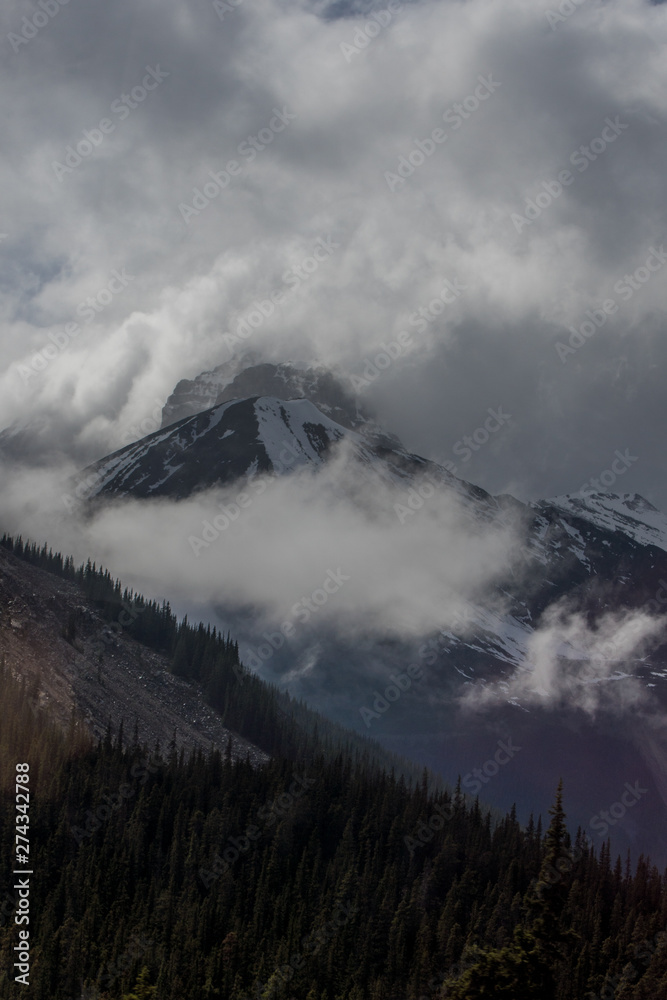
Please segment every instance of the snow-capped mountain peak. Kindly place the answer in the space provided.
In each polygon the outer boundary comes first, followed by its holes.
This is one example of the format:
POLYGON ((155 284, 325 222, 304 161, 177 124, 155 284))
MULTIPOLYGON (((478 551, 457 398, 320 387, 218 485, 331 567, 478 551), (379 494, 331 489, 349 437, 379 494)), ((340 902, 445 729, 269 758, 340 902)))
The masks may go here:
POLYGON ((258 396, 269 396, 284 400, 299 398, 309 398, 320 411, 343 426, 352 429, 358 429, 370 422, 370 415, 362 410, 357 401, 344 386, 341 373, 322 364, 309 365, 304 362, 285 362, 277 364, 259 361, 255 354, 249 353, 238 359, 233 359, 190 380, 186 379, 179 382, 164 407, 162 426, 166 427, 184 418, 230 400, 258 396))
POLYGON ((654 545, 667 551, 667 517, 637 493, 630 493, 619 495, 610 493, 593 492, 563 495, 543 502, 566 513, 586 520, 607 531, 620 532, 644 545, 654 545))
POLYGON ((374 454, 366 437, 338 423, 323 413, 307 398, 285 400, 269 396, 235 398, 172 424, 104 458, 85 471, 86 478, 97 480, 91 496, 118 496, 131 495, 145 497, 170 496, 179 500, 209 486, 222 485, 260 472, 285 473, 305 466, 316 468, 325 462, 332 447, 345 439, 353 449, 358 459, 366 463, 374 461, 374 454))

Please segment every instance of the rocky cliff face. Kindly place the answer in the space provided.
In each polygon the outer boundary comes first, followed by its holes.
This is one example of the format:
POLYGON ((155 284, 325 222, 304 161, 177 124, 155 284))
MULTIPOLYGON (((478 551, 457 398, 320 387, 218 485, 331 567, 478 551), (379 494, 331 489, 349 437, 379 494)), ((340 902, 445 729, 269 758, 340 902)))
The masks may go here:
POLYGON ((282 400, 305 398, 314 403, 320 411, 339 424, 350 429, 359 428, 370 419, 344 387, 335 373, 323 366, 306 367, 288 363, 278 364, 256 363, 254 355, 250 354, 223 364, 192 379, 179 382, 164 407, 162 426, 166 427, 175 422, 230 400, 258 396, 269 396, 282 400))
POLYGON ((206 703, 199 685, 171 675, 167 658, 135 641, 121 627, 111 628, 76 585, 19 560, 0 546, 0 656, 15 676, 23 678, 36 703, 46 706, 64 728, 74 719, 96 738, 102 738, 110 721, 116 733, 122 720, 126 736, 130 737, 136 723, 139 741, 152 749, 158 739, 164 750, 174 736, 179 747, 209 751, 212 745, 223 753, 231 734, 233 756, 260 763, 268 759, 265 752, 225 728, 216 712, 206 703), (69 622, 69 639, 64 635, 69 622), (101 645, 105 648, 101 657, 98 651, 101 645))

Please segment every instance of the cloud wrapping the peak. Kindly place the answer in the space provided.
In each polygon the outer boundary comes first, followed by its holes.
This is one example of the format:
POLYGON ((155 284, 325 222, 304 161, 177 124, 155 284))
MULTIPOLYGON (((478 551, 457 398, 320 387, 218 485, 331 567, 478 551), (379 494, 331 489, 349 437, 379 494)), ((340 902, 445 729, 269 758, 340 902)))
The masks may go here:
POLYGON ((63 480, 51 479, 49 496, 35 490, 46 481, 43 473, 7 477, 0 494, 8 530, 48 542, 84 561, 89 557, 123 577, 124 583, 149 595, 164 594, 165 585, 177 606, 199 605, 200 609, 222 608, 228 616, 250 615, 255 631, 302 619, 293 607, 323 586, 329 572, 345 580, 317 610, 317 626, 341 628, 342 633, 413 639, 456 620, 465 604, 482 595, 504 574, 517 544, 517 533, 510 525, 476 520, 451 490, 429 484, 419 507, 414 488, 391 483, 355 460, 348 449, 341 448, 336 458, 315 473, 306 470, 278 478, 260 475, 233 487, 208 490, 184 500, 119 500, 91 510, 82 505, 71 513, 62 498, 73 493, 63 480))
POLYGON ((468 710, 483 711, 508 701, 526 707, 541 707, 550 710, 575 707, 593 718, 601 711, 621 714, 630 710, 650 713, 653 701, 644 681, 638 679, 637 672, 650 649, 664 639, 665 621, 642 611, 627 611, 605 614, 591 626, 582 613, 574 610, 565 598, 547 607, 528 641, 526 661, 514 669, 506 679, 489 683, 475 683, 463 694, 462 703, 468 710))
POLYGON ((613 289, 665 239, 664 185, 667 13, 663 4, 587 0, 563 23, 549 23, 550 2, 415 3, 379 17, 275 0, 243 0, 227 12, 181 0, 135 6, 121 0, 110 7, 69 3, 26 43, 11 42, 34 12, 30 3, 15 3, 1 16, 7 54, 2 67, 6 156, 1 169, 4 296, 0 345, 0 425, 46 415, 57 444, 82 463, 120 446, 126 427, 146 417, 182 377, 190 377, 230 357, 226 339, 257 304, 290 292, 243 344, 275 359, 298 356, 339 363, 353 372, 403 329, 411 334, 410 348, 370 390, 384 420, 415 450, 440 460, 498 399, 517 417, 511 449, 496 442, 470 465, 470 477, 488 487, 535 495, 566 492, 587 479, 617 446, 643 447, 634 485, 660 504, 667 490, 652 427, 666 414, 659 373, 665 362, 663 281, 659 272, 625 298, 613 289), (564 364, 556 351, 607 298, 619 307, 564 364), (340 247, 294 285, 293 276, 323 237, 340 247), (440 311, 436 302, 445 281, 459 281, 467 291, 440 311), (115 273, 132 277, 109 296, 115 273), (573 178, 558 192, 558 176, 567 169, 573 178))

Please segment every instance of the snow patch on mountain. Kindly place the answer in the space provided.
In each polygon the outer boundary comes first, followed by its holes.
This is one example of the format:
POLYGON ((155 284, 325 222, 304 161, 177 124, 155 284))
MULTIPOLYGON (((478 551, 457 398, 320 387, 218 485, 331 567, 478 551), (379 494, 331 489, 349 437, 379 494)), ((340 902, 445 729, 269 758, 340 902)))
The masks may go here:
POLYGON ((574 514, 607 531, 620 532, 643 545, 653 545, 667 551, 667 517, 639 495, 631 493, 620 495, 605 493, 592 493, 587 495, 575 494, 565 495, 541 502, 540 506, 546 504, 561 510, 570 515, 574 514))
POLYGON ((282 401, 269 397, 261 397, 254 402, 259 431, 259 438, 274 468, 281 468, 280 454, 286 446, 286 428, 289 432, 290 444, 297 451, 298 457, 307 464, 320 465, 324 462, 323 449, 331 443, 342 439, 345 435, 344 429, 317 410, 309 401, 304 399, 290 401, 288 406, 282 401), (319 435, 315 434, 315 428, 319 428, 319 435))

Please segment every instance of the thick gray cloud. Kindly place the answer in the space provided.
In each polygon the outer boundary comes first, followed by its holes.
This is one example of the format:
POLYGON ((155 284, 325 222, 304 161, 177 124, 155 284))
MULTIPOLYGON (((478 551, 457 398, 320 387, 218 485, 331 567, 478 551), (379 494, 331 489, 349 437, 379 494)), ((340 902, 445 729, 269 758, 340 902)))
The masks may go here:
POLYGON ((2 14, 3 163, 0 169, 3 292, 0 350, 0 426, 41 415, 48 423, 42 440, 82 462, 118 447, 132 424, 150 414, 178 380, 227 359, 230 333, 255 303, 286 287, 284 275, 307 258, 321 236, 340 244, 240 348, 256 347, 272 358, 320 357, 359 375, 384 342, 408 329, 412 346, 364 390, 385 421, 416 452, 457 463, 457 473, 489 488, 531 498, 574 490, 610 465, 618 448, 638 457, 617 489, 638 491, 667 508, 660 430, 664 425, 664 266, 628 294, 624 276, 634 274, 666 237, 664 191, 667 11, 635 0, 587 0, 562 22, 547 19, 550 0, 411 4, 390 17, 326 16, 323 8, 274 0, 245 0, 217 11, 211 3, 83 4, 73 0, 58 9, 16 2, 2 14), (513 416, 510 423, 465 463, 452 450, 499 405, 513 416), (241 173, 186 224, 179 209, 233 158, 241 173), (53 165, 106 117, 114 127, 78 166, 57 178, 53 165), (557 350, 607 299, 618 308, 572 354, 557 350), (394 180, 402 156, 420 162, 417 140, 434 152, 405 179, 394 180), (138 103, 130 94, 156 67, 168 75, 138 103), (270 142, 251 161, 238 145, 262 130, 270 142), (463 290, 441 308, 437 298, 446 279, 463 290), (43 349, 54 356, 37 375, 26 371, 43 349), (559 195, 553 182, 568 168, 572 178, 559 195), (537 197, 533 220, 512 222, 537 197), (297 116, 279 131, 274 109, 297 116), (24 17, 41 25, 26 45, 16 37, 33 32, 24 17), (447 139, 423 144, 439 127, 447 139), (88 322, 87 297, 100 309, 88 322), (77 322, 77 336, 62 332, 77 322))
POLYGON ((394 639, 413 639, 457 620, 470 602, 481 599, 505 573, 520 544, 520 528, 500 519, 495 524, 473 516, 454 491, 429 484, 421 507, 415 511, 407 486, 387 481, 381 468, 365 467, 344 447, 315 476, 310 469, 285 477, 258 476, 242 486, 207 490, 184 500, 125 500, 92 509, 74 508, 67 476, 72 467, 56 471, 30 470, 0 478, 0 503, 4 530, 34 538, 47 537, 56 548, 73 553, 76 561, 94 559, 141 593, 163 596, 165 586, 174 605, 211 617, 211 609, 219 605, 234 622, 236 632, 245 614, 251 613, 254 634, 290 623, 301 642, 304 620, 315 616, 318 627, 338 627, 344 636, 374 635, 394 639), (313 612, 304 614, 302 600, 315 593, 313 612))

